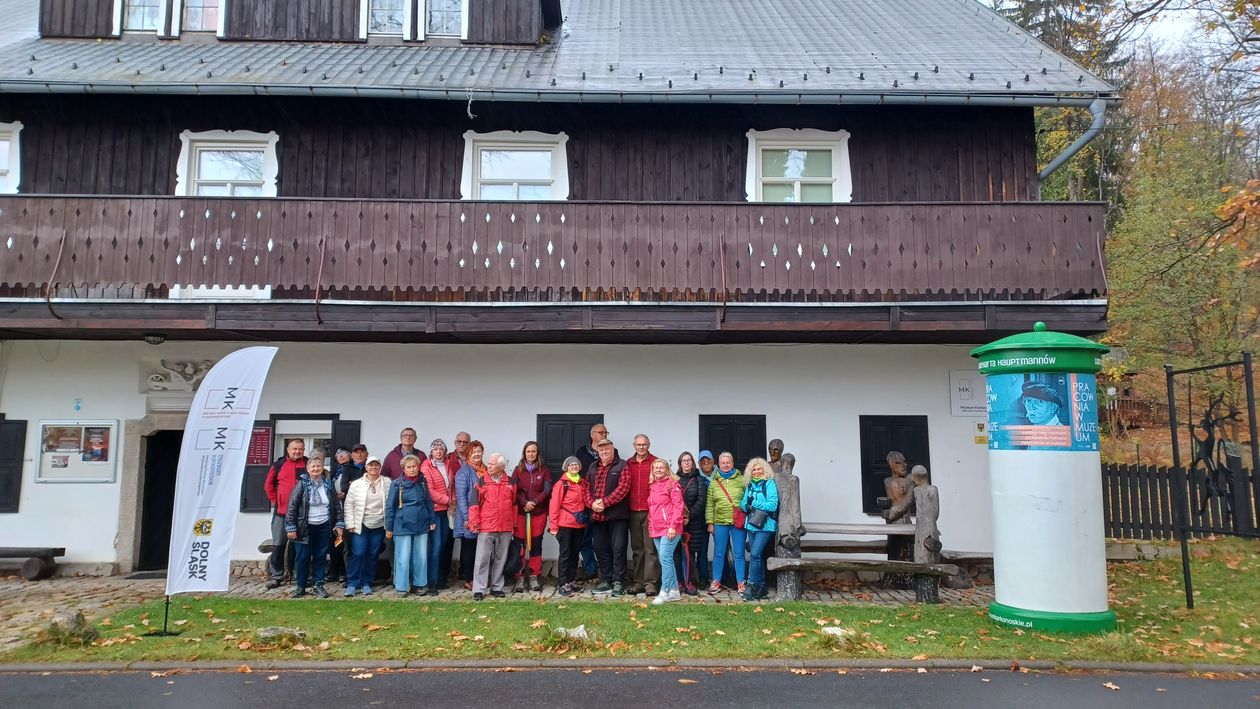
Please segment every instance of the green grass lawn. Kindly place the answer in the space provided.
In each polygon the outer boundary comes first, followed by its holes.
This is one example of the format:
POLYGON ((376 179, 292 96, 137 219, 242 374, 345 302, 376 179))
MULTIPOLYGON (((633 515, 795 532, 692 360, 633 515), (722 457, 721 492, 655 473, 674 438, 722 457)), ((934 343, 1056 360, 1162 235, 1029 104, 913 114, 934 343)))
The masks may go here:
POLYGON ((1113 607, 1120 617, 1120 631, 1097 636, 1057 636, 1003 627, 989 621, 983 609, 934 606, 887 607, 812 603, 765 603, 673 604, 657 607, 641 603, 574 601, 533 601, 435 602, 422 599, 354 601, 243 600, 217 597, 177 597, 172 607, 172 628, 183 632, 176 638, 142 637, 161 623, 162 603, 149 603, 99 620, 102 637, 95 645, 70 647, 34 642, 0 658, 4 662, 71 661, 324 659, 535 658, 643 657, 648 658, 972 658, 1198 662, 1260 664, 1260 543, 1228 539, 1192 545, 1198 609, 1185 610, 1179 559, 1119 564, 1111 566, 1113 607), (309 633, 302 643, 286 647, 264 644, 255 637, 256 629, 273 625, 296 627, 309 633), (594 634, 590 641, 569 641, 553 634, 554 628, 581 625, 594 634), (856 630, 855 637, 840 642, 820 630, 833 624, 856 630))

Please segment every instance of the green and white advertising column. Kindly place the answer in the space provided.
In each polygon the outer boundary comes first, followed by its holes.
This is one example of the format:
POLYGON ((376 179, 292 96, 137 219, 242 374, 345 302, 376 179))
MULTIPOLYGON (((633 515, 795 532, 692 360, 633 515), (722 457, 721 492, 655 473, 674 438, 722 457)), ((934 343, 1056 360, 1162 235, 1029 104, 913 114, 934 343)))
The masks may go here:
POLYGON ((995 601, 990 607, 990 617, 997 622, 1023 628, 1065 632, 1101 632, 1115 628, 1116 617, 1108 605, 1097 403, 1095 377, 1107 347, 1074 335, 1047 331, 1044 323, 1037 322, 1033 331, 1008 337, 972 350, 986 379, 989 442, 989 462, 993 512, 995 601))

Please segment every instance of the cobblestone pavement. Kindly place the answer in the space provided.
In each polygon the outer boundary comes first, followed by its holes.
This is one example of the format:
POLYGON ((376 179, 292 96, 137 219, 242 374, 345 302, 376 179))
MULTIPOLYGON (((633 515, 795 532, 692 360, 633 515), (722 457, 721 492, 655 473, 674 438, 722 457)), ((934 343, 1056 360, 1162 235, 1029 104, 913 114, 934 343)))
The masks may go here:
MULTIPOLYGON (((14 649, 36 628, 57 610, 77 608, 90 620, 148 601, 161 598, 166 587, 163 579, 130 580, 123 577, 61 577, 35 582, 28 582, 16 577, 0 577, 0 653, 14 649)), ((896 606, 914 603, 914 592, 909 590, 893 590, 861 585, 846 587, 836 584, 806 586, 803 600, 828 603, 896 606)), ((227 597, 253 599, 286 599, 291 586, 268 590, 261 577, 234 577, 227 597)), ((994 599, 992 585, 966 590, 940 589, 943 604, 959 606, 985 606, 994 599)), ((342 598, 343 583, 330 583, 326 586, 334 599, 344 602, 370 603, 374 600, 397 598, 389 585, 378 585, 376 594, 370 597, 342 598)), ((684 602, 693 603, 731 602, 740 600, 735 590, 724 589, 713 597, 703 592, 695 597, 684 596, 684 602)), ((509 594, 509 599, 559 599, 552 584, 547 584, 541 593, 509 594)), ((644 601, 645 595, 627 595, 620 598, 605 596, 593 597, 589 592, 573 598, 594 599, 600 602, 644 601)), ((461 586, 443 592, 440 597, 449 600, 472 600, 472 594, 461 586)))

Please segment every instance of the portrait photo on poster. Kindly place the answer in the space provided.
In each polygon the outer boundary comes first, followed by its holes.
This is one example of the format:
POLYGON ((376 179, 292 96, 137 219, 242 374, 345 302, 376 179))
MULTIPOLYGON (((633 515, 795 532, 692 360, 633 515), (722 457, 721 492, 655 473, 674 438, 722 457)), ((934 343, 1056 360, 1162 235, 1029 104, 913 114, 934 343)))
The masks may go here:
POLYGON ((1061 373, 1010 373, 989 376, 986 383, 986 396, 990 433, 989 448, 999 450, 1098 450, 1096 402, 1094 396, 1094 376, 1089 374, 1061 373))

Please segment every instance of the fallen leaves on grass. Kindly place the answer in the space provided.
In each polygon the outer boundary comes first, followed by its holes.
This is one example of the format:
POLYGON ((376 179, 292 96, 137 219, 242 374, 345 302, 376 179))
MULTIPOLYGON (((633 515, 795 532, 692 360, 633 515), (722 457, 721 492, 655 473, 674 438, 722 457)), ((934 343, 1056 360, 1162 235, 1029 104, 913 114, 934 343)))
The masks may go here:
POLYGON ((534 629, 538 629, 543 627, 547 625, 547 621, 543 619, 539 619, 534 621, 529 626, 534 629))
POLYGON ((790 672, 795 675, 799 675, 803 676, 808 675, 815 675, 817 672, 809 670, 798 668, 791 668, 790 672))
POLYGON ((238 667, 237 670, 240 673, 251 673, 253 672, 252 668, 248 665, 243 664, 238 667))

